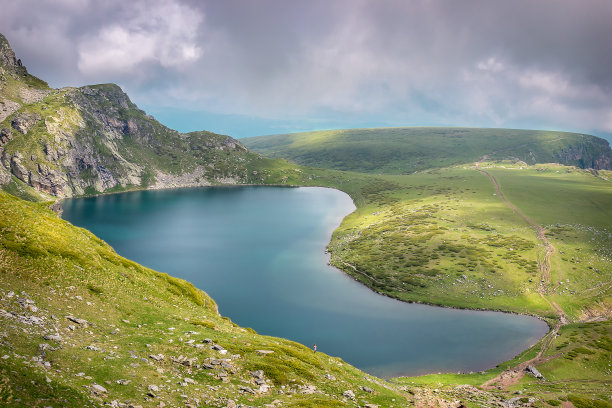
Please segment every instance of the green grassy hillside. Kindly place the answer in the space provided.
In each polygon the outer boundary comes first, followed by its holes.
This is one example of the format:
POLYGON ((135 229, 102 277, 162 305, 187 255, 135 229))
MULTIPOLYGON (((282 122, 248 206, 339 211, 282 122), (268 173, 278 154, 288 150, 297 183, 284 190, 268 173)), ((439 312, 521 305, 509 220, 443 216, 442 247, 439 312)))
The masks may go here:
POLYGON ((316 132, 243 139, 254 150, 318 168, 305 167, 251 152, 231 137, 204 132, 182 134, 166 128, 137 108, 117 86, 110 84, 53 90, 19 64, 5 38, 0 37, 0 160, 0 288, 0 406, 126 406, 264 406, 455 407, 464 406, 609 407, 612 298, 612 175, 610 146, 600 138, 572 133, 491 129, 428 128, 367 129, 316 132), (331 263, 374 290, 399 299, 464 308, 492 309, 540 315, 554 328, 538 345, 489 372, 465 375, 450 374, 401 379, 394 385, 367 375, 337 359, 283 339, 261 336, 220 316, 212 299, 189 283, 143 267, 121 257, 97 237, 58 218, 49 208, 50 202, 31 202, 66 196, 149 188, 176 187, 226 183, 278 184, 329 186, 349 193, 358 209, 343 220, 330 241, 331 263), (523 375, 527 362, 541 369, 546 381, 523 375))
POLYGON ((489 163, 479 165, 496 177, 507 200, 546 229, 545 236, 556 249, 550 256, 550 275, 544 278, 538 266, 545 263, 545 246, 538 236, 538 231, 501 200, 489 178, 470 166, 458 166, 421 172, 411 175, 379 175, 306 169, 302 172, 312 184, 333 186, 350 194, 357 204, 357 210, 345 218, 329 243, 332 264, 378 292, 404 300, 458 307, 492 309, 534 314, 556 319, 557 314, 550 301, 556 302, 573 321, 585 319, 587 315, 610 316, 612 303, 612 260, 610 234, 612 230, 612 184, 603 171, 597 175, 585 170, 559 165, 528 166, 509 162, 489 163))
POLYGON ((240 139, 247 147, 270 157, 281 157, 303 165, 349 171, 396 174, 407 174, 424 169, 473 162, 486 155, 493 159, 519 159, 529 164, 555 162, 585 168, 612 169, 612 152, 606 140, 587 135, 563 132, 499 129, 455 128, 433 128, 390 128, 335 130, 277 135, 240 139))
POLYGON ((449 400, 463 400, 469 407, 493 406, 489 392, 498 393, 500 388, 506 389, 505 402, 513 401, 514 406, 555 407, 560 406, 582 408, 612 408, 610 386, 612 379, 612 369, 610 365, 612 358, 612 323, 602 322, 573 324, 562 327, 556 337, 549 338, 525 352, 514 360, 500 364, 494 369, 482 373, 460 374, 435 374, 418 377, 394 379, 395 383, 407 386, 417 394, 428 395, 433 387, 439 391, 433 394, 449 400), (539 379, 523 371, 513 371, 517 368, 528 364, 534 365, 544 378, 539 379), (548 343, 542 352, 542 344, 548 343))
POLYGON ((119 256, 106 244, 84 229, 74 227, 47 209, 48 203, 30 203, 0 192, 0 366, 0 405, 10 407, 39 406, 70 407, 101 406, 116 401, 114 406, 215 406, 230 406, 229 399, 239 403, 259 406, 266 403, 276 406, 361 406, 367 402, 384 406, 405 405, 406 397, 403 392, 334 358, 287 340, 257 335, 253 330, 241 328, 219 315, 214 301, 187 282, 143 267, 119 256), (350 390, 356 395, 354 400, 342 394, 350 390))
MULTIPOLYGON (((244 406, 289 407, 358 406, 362 407, 449 406, 460 399, 466 407, 495 406, 513 398, 515 390, 522 390, 525 401, 514 406, 548 407, 561 400, 579 401, 575 407, 587 407, 593 397, 601 408, 611 396, 605 384, 609 375, 611 325, 607 322, 564 327, 550 347, 548 337, 514 360, 481 374, 430 376, 398 379, 389 383, 366 374, 335 358, 287 340, 259 335, 250 329, 239 327, 218 314, 214 301, 187 282, 146 268, 119 256, 106 244, 87 231, 60 219, 48 209, 49 203, 31 203, 0 192, 0 389, 0 405, 10 407, 36 406, 89 407, 104 406, 192 406, 233 407, 235 402, 244 406), (541 348, 551 357, 536 364, 550 381, 544 382, 526 376, 506 389, 481 389, 480 385, 493 380, 505 369, 533 358, 541 348)), ((372 200, 370 175, 360 178, 350 173, 323 172, 314 170, 308 176, 321 180, 326 177, 367 200, 372 200)))

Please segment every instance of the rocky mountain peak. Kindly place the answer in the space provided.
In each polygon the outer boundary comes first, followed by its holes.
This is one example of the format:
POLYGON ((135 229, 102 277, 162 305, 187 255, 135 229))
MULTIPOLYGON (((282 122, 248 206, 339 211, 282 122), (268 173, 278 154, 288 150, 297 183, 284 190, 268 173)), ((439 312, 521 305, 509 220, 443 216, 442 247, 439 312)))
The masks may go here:
POLYGON ((0 65, 9 70, 15 72, 19 70, 25 70, 20 59, 17 58, 8 41, 4 35, 0 33, 0 65))
POLYGON ((262 182, 264 176, 251 169, 259 166, 259 156, 252 153, 231 137, 203 131, 184 134, 168 128, 140 109, 117 84, 101 84, 51 90, 45 82, 29 74, 16 57, 5 37, 0 34, 0 188, 14 181, 46 194, 62 197, 138 188, 155 188, 262 182))

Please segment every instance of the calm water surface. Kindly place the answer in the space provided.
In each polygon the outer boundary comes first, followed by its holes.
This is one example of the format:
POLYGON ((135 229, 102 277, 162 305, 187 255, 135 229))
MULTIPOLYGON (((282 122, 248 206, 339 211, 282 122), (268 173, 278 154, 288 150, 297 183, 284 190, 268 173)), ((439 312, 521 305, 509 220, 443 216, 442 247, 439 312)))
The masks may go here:
POLYGON ((87 228, 113 246, 119 254, 149 267, 188 280, 211 295, 219 305, 220 312, 241 326, 252 327, 260 333, 288 338, 310 346, 316 342, 320 351, 337 356, 370 373, 385 377, 444 371, 474 371, 484 369, 511 358, 538 340, 547 330, 546 324, 535 318, 490 312, 464 311, 404 303, 376 294, 327 264, 328 259, 324 251, 333 231, 354 206, 348 195, 336 190, 319 188, 244 187, 216 187, 208 188, 136 192, 64 201, 64 218, 76 225, 87 228))

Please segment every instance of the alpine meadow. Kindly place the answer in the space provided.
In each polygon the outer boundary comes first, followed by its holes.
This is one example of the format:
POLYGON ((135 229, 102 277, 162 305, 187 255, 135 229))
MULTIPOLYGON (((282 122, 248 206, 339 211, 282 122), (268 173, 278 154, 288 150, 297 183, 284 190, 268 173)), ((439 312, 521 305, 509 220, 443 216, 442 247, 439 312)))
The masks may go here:
MULTIPOLYGON (((612 408, 612 148, 605 138, 574 131, 497 128, 489 122, 465 119, 484 127, 375 125, 355 119, 362 103, 375 113, 378 92, 396 92, 376 82, 360 83, 359 92, 372 91, 350 105, 353 128, 303 131, 299 129, 328 129, 324 120, 288 125, 301 116, 289 108, 265 135, 242 137, 217 130, 178 131, 160 122, 133 102, 168 98, 168 107, 187 79, 194 87, 184 97, 186 105, 210 98, 216 105, 209 116, 238 121, 273 117, 272 102, 302 107, 310 85, 322 103, 304 111, 342 116, 331 80, 328 93, 320 90, 328 60, 339 61, 350 36, 339 28, 328 51, 316 53, 314 74, 305 56, 280 61, 272 70, 260 58, 272 58, 272 48, 300 44, 293 29, 285 37, 270 34, 279 22, 260 15, 278 13, 278 20, 293 15, 288 10, 303 10, 305 20, 331 5, 265 6, 192 5, 178 0, 147 3, 125 15, 100 8, 101 17, 131 21, 142 36, 115 25, 100 29, 100 38, 114 45, 112 64, 92 57, 98 38, 89 33, 74 49, 79 55, 77 85, 54 88, 28 71, 4 35, 0 34, 0 401, 2 407, 267 407, 572 408, 612 408), (430 370, 389 378, 327 351, 324 345, 301 344, 223 315, 224 306, 210 288, 135 262, 106 238, 66 221, 62 203, 111 195, 135 212, 142 211, 142 195, 158 189, 173 195, 185 189, 209 189, 222 186, 327 187, 347 193, 353 204, 325 244, 326 260, 343 279, 387 301, 427 305, 529 319, 542 325, 534 344, 507 361, 508 353, 482 371, 430 370), (229 15, 225 7, 244 8, 232 36, 219 29, 193 46, 191 35, 175 27, 160 39, 152 34, 177 12, 183 25, 214 24, 229 15), (217 59, 237 51, 234 41, 254 23, 262 38, 213 73, 217 59), (89 77, 108 79, 91 68, 92 64, 122 78, 118 83, 83 85, 89 77), (291 98, 255 76, 265 69, 280 78, 291 98), (228 82, 234 69, 242 75, 222 98, 209 75, 228 82), (231 104, 242 109, 256 93, 261 111, 218 113, 231 104), (145 45, 124 50, 118 40, 128 32, 145 45), (158 7, 163 11, 149 20, 136 17, 158 7), (167 43, 171 50, 136 58, 167 43), (208 58, 206 66, 191 70, 191 62, 208 58), (180 73, 168 79, 155 76, 174 70, 180 73), (298 65, 301 76, 285 78, 298 65), (198 18, 201 6, 209 13, 198 18)), ((345 64, 341 84, 346 87, 380 72, 385 60, 353 53, 345 64), (368 66, 365 74, 350 64, 368 66)), ((151 211, 151 230, 121 232, 119 237, 138 249, 144 245, 138 234, 165 235, 174 218, 151 211)), ((534 74, 519 83, 554 90, 561 100, 571 99, 580 89, 554 75, 549 82, 534 74)), ((167 262, 199 248, 218 239, 211 224, 202 223, 196 237, 189 235, 167 262)), ((394 44, 372 42, 376 31, 355 10, 365 5, 348 7, 365 48, 394 49, 394 44)), ((265 301, 265 294, 228 278, 221 258, 212 274, 216 283, 265 301)), ((285 301, 313 303, 312 322, 324 319, 321 299, 296 300, 266 274, 265 289, 279 291, 285 301)), ((521 68, 498 59, 475 65, 489 78, 521 68)), ((367 21, 395 21, 382 3, 368 5, 367 21)), ((26 30, 14 41, 15 29, 1 25, 4 34, 33 56, 26 30)), ((587 86, 578 108, 596 106, 587 96, 596 95, 604 106, 607 96, 587 86)), ((427 99, 429 111, 461 112, 427 99)), ((367 341, 330 331, 348 346, 367 341)), ((557 101, 546 100, 567 120, 574 119, 557 101)), ((380 335, 365 347, 385 349, 385 337, 380 335)), ((248 228, 237 221, 224 227, 246 235, 248 228)), ((453 329, 438 327, 439 336, 453 342, 453 329)), ((232 256, 245 258, 245 249, 231 243, 232 256)), ((245 298, 231 307, 258 308, 245 298)), ((118 226, 110 219, 101 224, 116 233, 118 226)), ((527 118, 543 116, 536 103, 527 118)), ((312 37, 327 35, 325 18, 319 30, 312 37)), ((576 130, 583 122, 577 124, 550 128, 576 130)), ((424 77, 433 96, 440 90, 424 77)), ((443 11, 415 2, 432 13, 443 11)), ((468 41, 468 29, 456 37, 468 41)), ((432 41, 432 54, 443 45, 432 41)), ((295 234, 295 245, 308 238, 295 234)), ((193 213, 206 211, 195 202, 193 213)), ((412 350, 427 358, 427 349, 412 350)), ((492 85, 484 90, 504 94, 492 85)), ((576 113, 582 121, 595 117, 576 113)), ((393 123, 386 117, 372 123, 393 123)))

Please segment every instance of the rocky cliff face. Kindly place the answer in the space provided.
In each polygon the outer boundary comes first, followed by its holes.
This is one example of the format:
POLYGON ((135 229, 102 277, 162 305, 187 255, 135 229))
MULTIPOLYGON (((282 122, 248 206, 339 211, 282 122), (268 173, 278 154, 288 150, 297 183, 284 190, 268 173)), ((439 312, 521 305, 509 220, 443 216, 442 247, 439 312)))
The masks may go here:
POLYGON ((612 169, 612 150, 608 142, 603 139, 588 136, 588 140, 583 143, 570 146, 562 149, 557 155, 560 163, 572 164, 581 168, 590 168, 598 170, 608 170, 612 169))
POLYGON ((108 84, 52 90, 42 81, 29 75, 14 54, 4 37, 0 37, 0 100, 4 109, 0 122, 0 184, 9 183, 12 176, 41 192, 59 197, 68 197, 136 187, 156 188, 207 185, 218 183, 253 183, 253 172, 250 168, 260 159, 259 155, 253 154, 232 138, 207 132, 181 134, 164 126, 138 108, 117 85, 108 84))
POLYGON ((21 60, 17 59, 8 41, 5 36, 0 33, 0 66, 4 67, 7 70, 14 72, 18 72, 22 66, 21 60))

